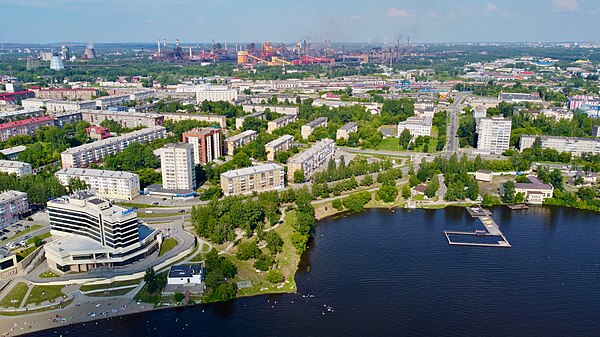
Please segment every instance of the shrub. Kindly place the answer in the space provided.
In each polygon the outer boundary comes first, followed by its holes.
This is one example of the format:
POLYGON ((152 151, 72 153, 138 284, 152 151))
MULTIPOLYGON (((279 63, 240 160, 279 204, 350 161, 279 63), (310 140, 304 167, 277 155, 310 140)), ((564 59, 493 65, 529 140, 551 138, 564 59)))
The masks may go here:
POLYGON ((282 273, 278 270, 270 270, 267 274, 267 280, 272 283, 278 283, 284 281, 284 277, 282 273))

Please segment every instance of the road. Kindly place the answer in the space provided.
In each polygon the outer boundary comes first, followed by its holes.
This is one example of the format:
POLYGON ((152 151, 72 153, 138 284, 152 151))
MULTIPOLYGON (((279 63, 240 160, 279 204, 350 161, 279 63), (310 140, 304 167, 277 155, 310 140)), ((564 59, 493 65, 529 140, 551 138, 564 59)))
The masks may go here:
POLYGON ((458 93, 454 98, 455 100, 450 107, 450 124, 449 131, 447 135, 446 155, 449 156, 454 153, 458 152, 458 138, 457 134, 459 123, 459 115, 461 104, 468 93, 458 93))

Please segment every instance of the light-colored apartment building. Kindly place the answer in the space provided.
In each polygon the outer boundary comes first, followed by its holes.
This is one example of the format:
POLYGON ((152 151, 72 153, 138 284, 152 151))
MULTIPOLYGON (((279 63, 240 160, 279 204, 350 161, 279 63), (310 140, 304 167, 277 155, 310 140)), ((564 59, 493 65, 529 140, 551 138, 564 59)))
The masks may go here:
POLYGON ((41 99, 64 100, 91 100, 97 96, 98 96, 98 89, 92 88, 51 88, 49 89, 32 89, 35 93, 36 98, 41 99))
POLYGON ((93 125, 99 125, 106 120, 112 120, 118 123, 123 127, 128 128, 134 128, 142 126, 146 127, 150 127, 162 125, 164 121, 164 116, 156 113, 143 113, 123 111, 97 110, 81 110, 83 120, 88 122, 93 125))
POLYGON ((279 152, 284 152, 289 150, 293 148, 294 137, 290 135, 284 135, 276 139, 265 144, 265 151, 267 155, 267 160, 273 161, 279 152))
POLYGON ((228 171, 221 174, 221 187, 225 196, 236 195, 250 194, 254 192, 261 192, 284 189, 284 167, 277 164, 270 163, 267 164, 228 171))
POLYGON ((88 166, 92 163, 102 161, 105 157, 122 151, 132 143, 139 142, 150 142, 159 138, 166 138, 167 133, 166 128, 158 126, 139 130, 116 137, 109 138, 86 144, 68 149, 61 153, 62 168, 84 168, 88 166))
POLYGON ((478 122, 476 130, 478 135, 477 148, 480 151, 488 152, 492 154, 501 154, 509 148, 510 144, 510 140, 512 120, 508 118, 498 117, 487 117, 478 119, 478 122))
POLYGON ((247 130, 237 135, 227 138, 224 142, 225 146, 226 154, 233 155, 235 149, 239 148, 253 141, 257 138, 258 134, 255 130, 247 130))
POLYGON ((288 180, 292 182, 294 172, 300 170, 304 172, 305 177, 311 177, 315 171, 321 166, 327 163, 335 154, 335 142, 331 139, 326 138, 321 140, 305 151, 297 154, 290 158, 287 163, 288 171, 288 180))
POLYGON ((76 111, 84 109, 96 109, 96 102, 92 100, 88 101, 66 101, 52 100, 54 101, 49 101, 45 103, 47 113, 56 113, 72 111, 76 111))
POLYGON ((26 135, 33 136, 38 129, 45 126, 54 126, 54 118, 50 116, 40 116, 42 117, 37 117, 14 121, 0 124, 0 140, 5 141, 9 138, 18 135, 26 135))
POLYGON ((265 119, 266 112, 264 111, 258 111, 260 112, 255 112, 245 116, 239 117, 235 119, 236 127, 238 129, 239 129, 243 128, 243 124, 246 118, 251 117, 263 120, 265 119))
POLYGON ((210 123, 214 123, 218 124, 223 129, 227 128, 227 121, 225 116, 213 115, 208 115, 185 113, 163 113, 164 119, 169 120, 176 122, 187 120, 191 120, 204 121, 210 123))
POLYGON ((18 161, 4 160, 0 160, 0 172, 10 174, 14 174, 18 177, 20 177, 34 173, 31 164, 23 162, 18 161))
POLYGON ((568 152, 575 156, 579 156, 584 153, 589 153, 596 154, 600 153, 600 138, 584 138, 570 137, 530 135, 521 135, 520 142, 520 151, 532 147, 537 137, 540 138, 542 149, 553 149, 559 152, 568 152))
POLYGON ((197 104, 201 104, 205 100, 214 102, 219 101, 233 102, 233 101, 237 100, 238 94, 237 89, 231 89, 227 86, 207 85, 197 86, 196 92, 197 104))
POLYGON ((288 115, 297 115, 299 112, 299 106, 284 106, 262 105, 243 105, 242 107, 244 112, 263 111, 267 109, 273 112, 288 115))
POLYGON ((194 161, 194 145, 187 143, 172 144, 167 144, 159 150, 161 162, 162 180, 163 189, 172 190, 194 190, 196 186, 196 175, 194 161))
POLYGON ((140 189, 139 175, 129 172, 74 168, 63 168, 54 174, 63 186, 68 186, 71 179, 79 179, 85 182, 90 190, 91 190, 99 197, 115 200, 132 200, 135 196, 139 195, 140 189))
POLYGON ((271 133, 276 130, 286 126, 289 124, 293 123, 297 120, 297 116, 295 115, 287 115, 268 122, 267 127, 267 133, 271 133))
POLYGON ((350 133, 354 133, 358 132, 358 124, 354 122, 350 122, 340 127, 336 132, 336 140, 339 139, 344 139, 348 140, 349 136, 350 133))
POLYGON ((210 127, 208 128, 197 128, 182 134, 182 141, 194 145, 193 153, 194 152, 194 165, 204 164, 211 162, 222 156, 223 143, 221 129, 217 127, 210 127))
POLYGON ((29 206, 28 197, 26 193, 18 191, 5 191, 0 194, 0 228, 3 228, 18 221, 21 217, 29 211, 29 206))
POLYGON ((327 127, 328 119, 327 117, 319 117, 309 122, 301 127, 301 135, 303 139, 308 139, 308 138, 313 132, 317 127, 327 127))
POLYGON ((404 129, 408 129, 412 137, 415 138, 421 136, 430 136, 432 128, 432 117, 408 117, 407 120, 399 123, 397 132, 398 138, 404 129))

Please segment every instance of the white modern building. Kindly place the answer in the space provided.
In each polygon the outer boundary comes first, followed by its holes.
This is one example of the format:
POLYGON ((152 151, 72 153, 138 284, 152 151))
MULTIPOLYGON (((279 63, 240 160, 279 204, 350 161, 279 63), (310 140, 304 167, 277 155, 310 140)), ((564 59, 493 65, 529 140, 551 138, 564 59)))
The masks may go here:
POLYGON ((23 162, 6 160, 0 160, 0 172, 10 174, 14 174, 18 177, 20 177, 34 173, 31 164, 23 162))
POLYGON ((23 192, 17 191, 5 191, 0 194, 0 228, 3 228, 19 220, 23 215, 29 211, 29 204, 27 194, 23 192))
POLYGON ((71 179, 79 179, 85 182, 90 190, 91 190, 99 197, 114 200, 131 200, 140 193, 140 186, 139 175, 128 172, 75 168, 63 168, 54 174, 63 186, 68 186, 71 179))
POLYGON ((75 167, 82 168, 86 167, 92 163, 102 161, 105 157, 122 151, 132 143, 139 142, 150 142, 159 138, 165 138, 167 134, 166 127, 158 126, 143 129, 122 135, 118 137, 113 137, 91 143, 68 149, 61 153, 62 168, 71 168, 75 167))
POLYGON ((204 277, 205 271, 202 264, 190 264, 188 265, 174 265, 170 268, 167 279, 167 285, 197 285, 202 284, 204 277))
POLYGON ((113 205, 107 201, 100 199, 91 193, 84 191, 80 191, 70 196, 65 196, 47 202, 48 213, 53 241, 45 245, 45 255, 49 269, 62 274, 72 272, 85 272, 100 266, 112 268, 129 264, 145 257, 154 252, 158 247, 161 237, 160 231, 139 223, 134 209, 127 209, 113 205))
POLYGON ((399 138, 401 134, 405 129, 409 130, 410 134, 414 138, 421 136, 430 136, 432 128, 432 117, 425 117, 421 118, 417 117, 410 117, 405 121, 398 123, 398 129, 397 134, 399 138))
POLYGON ((166 145, 157 151, 160 155, 162 175, 162 185, 164 189, 171 190, 194 190, 196 186, 196 177, 194 161, 194 144, 184 143, 171 144, 166 144, 166 145))
POLYGON ((509 148, 512 122, 511 119, 500 117, 487 117, 478 119, 477 130, 478 138, 477 145, 477 149, 481 151, 488 152, 492 154, 500 154, 509 148))
POLYGON ((207 85, 201 85, 203 86, 198 86, 196 92, 197 104, 201 104, 205 100, 214 102, 219 101, 233 102, 233 101, 237 100, 238 94, 236 89, 231 89, 227 86, 207 85))

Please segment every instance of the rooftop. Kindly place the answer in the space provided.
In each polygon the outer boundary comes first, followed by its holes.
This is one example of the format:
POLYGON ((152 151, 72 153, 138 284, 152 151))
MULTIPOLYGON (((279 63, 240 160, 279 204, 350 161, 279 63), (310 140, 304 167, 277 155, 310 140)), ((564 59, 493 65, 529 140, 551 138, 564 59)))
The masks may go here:
POLYGON ((352 129, 356 127, 357 125, 358 124, 354 122, 350 122, 346 124, 341 127, 340 126, 340 130, 345 130, 347 131, 352 129))
POLYGON ((246 137, 253 136, 251 135, 257 134, 257 132, 253 130, 248 130, 241 133, 225 139, 225 141, 236 141, 242 139, 246 137))
POLYGON ((31 125, 34 124, 47 122, 55 120, 53 119, 55 118, 48 116, 43 116, 39 117, 36 117, 17 121, 0 124, 0 129, 6 129, 21 126, 31 125))
POLYGON ((0 150, 0 154, 1 153, 6 156, 22 152, 26 149, 26 146, 20 145, 18 146, 17 146, 0 150))
POLYGON ((312 147, 305 151, 297 154, 292 157, 288 160, 288 163, 301 163, 310 158, 317 153, 323 149, 328 146, 332 146, 336 143, 334 141, 328 138, 325 138, 314 144, 312 147))
POLYGON ((10 199, 17 197, 27 197, 27 193, 22 192, 18 191, 14 191, 10 190, 11 191, 5 191, 1 193, 0 194, 0 202, 3 202, 10 199))
POLYGON ((305 124, 305 126, 314 127, 319 126, 319 125, 328 121, 327 117, 319 117, 305 124))
POLYGON ((295 138, 291 135, 284 135, 280 137, 265 144, 265 147, 274 147, 283 143, 291 139, 293 140, 295 138))
POLYGON ((129 133, 116 137, 109 138, 90 143, 67 149, 62 153, 70 153, 72 154, 93 149, 111 144, 115 144, 127 139, 141 135, 151 134, 151 133, 159 131, 166 131, 166 128, 159 126, 153 126, 155 127, 146 128, 129 133))
POLYGON ((268 164, 260 165, 228 171, 221 174, 221 176, 230 179, 242 176, 246 176, 252 174, 268 172, 276 170, 283 170, 283 167, 277 164, 271 163, 268 164))
POLYGON ((530 182, 531 183, 515 183, 515 188, 520 189, 527 189, 546 190, 552 190, 553 186, 552 185, 543 183, 540 179, 534 176, 527 176, 527 177, 530 182))
POLYGON ((139 176, 133 173, 121 171, 98 170, 96 169, 71 168, 63 168, 56 172, 55 175, 82 176, 95 177, 116 178, 129 179, 139 176))
POLYGON ((192 264, 188 265, 175 265, 171 266, 168 276, 170 278, 188 278, 194 275, 201 275, 203 267, 203 264, 192 264))
POLYGON ((30 166, 30 164, 24 162, 16 161, 4 160, 0 160, 0 167, 8 168, 9 167, 19 168, 21 167, 30 166))

